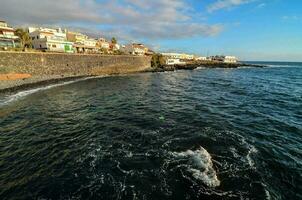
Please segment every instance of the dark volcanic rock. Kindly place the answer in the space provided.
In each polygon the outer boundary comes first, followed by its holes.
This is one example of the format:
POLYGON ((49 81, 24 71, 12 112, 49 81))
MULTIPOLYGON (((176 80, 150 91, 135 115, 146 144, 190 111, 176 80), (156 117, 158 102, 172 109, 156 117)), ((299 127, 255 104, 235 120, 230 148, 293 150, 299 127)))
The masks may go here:
POLYGON ((172 71, 179 70, 193 70, 197 68, 197 67, 214 68, 230 68, 249 67, 256 67, 260 68, 267 67, 263 65, 259 65, 244 63, 231 63, 213 62, 191 62, 193 63, 188 63, 184 65, 164 65, 160 67, 154 68, 153 68, 149 71, 154 72, 172 71))

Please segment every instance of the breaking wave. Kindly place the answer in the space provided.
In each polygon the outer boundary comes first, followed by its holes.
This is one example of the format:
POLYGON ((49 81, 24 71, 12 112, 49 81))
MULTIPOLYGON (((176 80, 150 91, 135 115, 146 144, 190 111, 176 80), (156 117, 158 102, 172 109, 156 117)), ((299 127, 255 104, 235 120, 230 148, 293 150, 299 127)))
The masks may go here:
POLYGON ((187 171, 192 174, 192 176, 196 179, 200 180, 206 185, 209 187, 217 187, 221 184, 217 176, 217 174, 213 166, 212 158, 210 154, 207 151, 207 150, 202 147, 200 147, 200 148, 194 151, 190 150, 188 150, 184 152, 173 152, 172 155, 177 159, 181 159, 181 160, 185 159, 187 162, 187 171))
POLYGON ((14 94, 5 96, 4 97, 3 99, 0 99, 0 107, 8 104, 27 96, 40 91, 47 90, 53 88, 70 84, 75 83, 77 82, 86 80, 96 78, 100 78, 104 76, 99 76, 97 77, 90 77, 82 78, 70 81, 66 81, 61 83, 54 84, 41 87, 31 89, 23 91, 18 92, 14 94))

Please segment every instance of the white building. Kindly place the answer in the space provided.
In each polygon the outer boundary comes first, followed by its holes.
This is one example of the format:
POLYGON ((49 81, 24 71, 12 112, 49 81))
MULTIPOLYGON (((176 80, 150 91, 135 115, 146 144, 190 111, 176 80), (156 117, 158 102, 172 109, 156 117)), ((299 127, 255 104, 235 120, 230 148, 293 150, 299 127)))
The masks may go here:
POLYGON ((196 56, 188 54, 184 54, 184 59, 187 60, 194 60, 194 57, 196 56))
POLYGON ((224 58, 224 62, 227 63, 237 63, 238 61, 238 59, 234 56, 225 56, 224 58))
POLYGON ((13 28, 9 27, 7 23, 4 21, 0 20, 0 47, 20 47, 20 40, 18 36, 15 36, 15 30, 13 28))
POLYGON ((163 56, 167 58, 177 59, 184 60, 194 60, 194 55, 187 54, 181 53, 162 53, 163 56))
POLYGON ((84 41, 84 45, 90 47, 94 47, 95 49, 97 42, 97 40, 96 39, 88 38, 85 40, 84 41))
POLYGON ((107 40, 106 42, 106 39, 102 38, 99 38, 97 42, 97 46, 103 49, 109 50, 110 48, 110 44, 107 40))
POLYGON ((182 65, 183 63, 183 65, 187 63, 185 62, 180 61, 180 59, 171 58, 167 58, 169 59, 166 59, 166 65, 182 65))
POLYGON ((227 63, 237 63, 238 61, 238 59, 234 56, 227 56, 215 55, 217 56, 212 56, 210 57, 212 61, 227 63))
POLYGON ((110 49, 110 43, 105 41, 106 42, 102 42, 100 43, 100 47, 104 49, 110 49))
POLYGON ((162 53, 163 56, 167 58, 176 59, 182 59, 182 54, 178 53, 162 53))
POLYGON ((66 32, 66 30, 61 30, 60 28, 56 29, 44 28, 37 28, 29 27, 28 30, 30 36, 32 40, 32 44, 34 49, 44 50, 47 51, 60 52, 73 53, 73 43, 67 41, 66 32))
POLYGON ((121 48, 119 44, 113 44, 113 50, 120 50, 120 48, 121 48))
POLYGON ((122 50, 123 51, 127 54, 136 55, 142 56, 146 54, 148 52, 148 48, 146 48, 143 44, 139 44, 133 43, 134 44, 129 44, 125 46, 122 50))
POLYGON ((207 57, 201 56, 200 57, 196 57, 196 60, 201 61, 207 61, 208 60, 207 57))

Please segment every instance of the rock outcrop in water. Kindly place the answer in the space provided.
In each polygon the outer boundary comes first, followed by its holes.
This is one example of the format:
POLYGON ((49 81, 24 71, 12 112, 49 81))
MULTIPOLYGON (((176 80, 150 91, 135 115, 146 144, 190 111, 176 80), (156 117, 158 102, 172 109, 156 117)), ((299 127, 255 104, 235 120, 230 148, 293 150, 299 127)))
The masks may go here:
POLYGON ((192 61, 188 62, 185 64, 167 65, 165 64, 165 60, 162 55, 157 54, 152 57, 151 66, 152 68, 147 71, 156 72, 170 71, 181 70, 193 70, 199 67, 210 68, 230 68, 249 67, 255 67, 262 68, 267 66, 247 63, 237 62, 239 63, 226 63, 214 61, 192 61))
POLYGON ((190 63, 182 65, 163 65, 158 67, 154 67, 150 70, 153 72, 173 71, 180 70, 192 70, 196 69, 200 67, 209 68, 227 68, 231 69, 231 68, 250 67, 254 67, 263 68, 267 66, 259 65, 244 63, 228 63, 210 62, 203 63, 201 62, 193 62, 195 63, 190 63))

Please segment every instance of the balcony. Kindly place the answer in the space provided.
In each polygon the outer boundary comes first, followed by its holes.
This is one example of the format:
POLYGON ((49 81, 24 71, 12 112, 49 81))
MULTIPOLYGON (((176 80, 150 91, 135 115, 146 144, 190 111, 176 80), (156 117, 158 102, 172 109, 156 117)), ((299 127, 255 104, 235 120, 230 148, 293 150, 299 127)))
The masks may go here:
POLYGON ((3 39, 11 39, 15 40, 19 39, 19 37, 14 35, 0 34, 0 38, 3 39))

